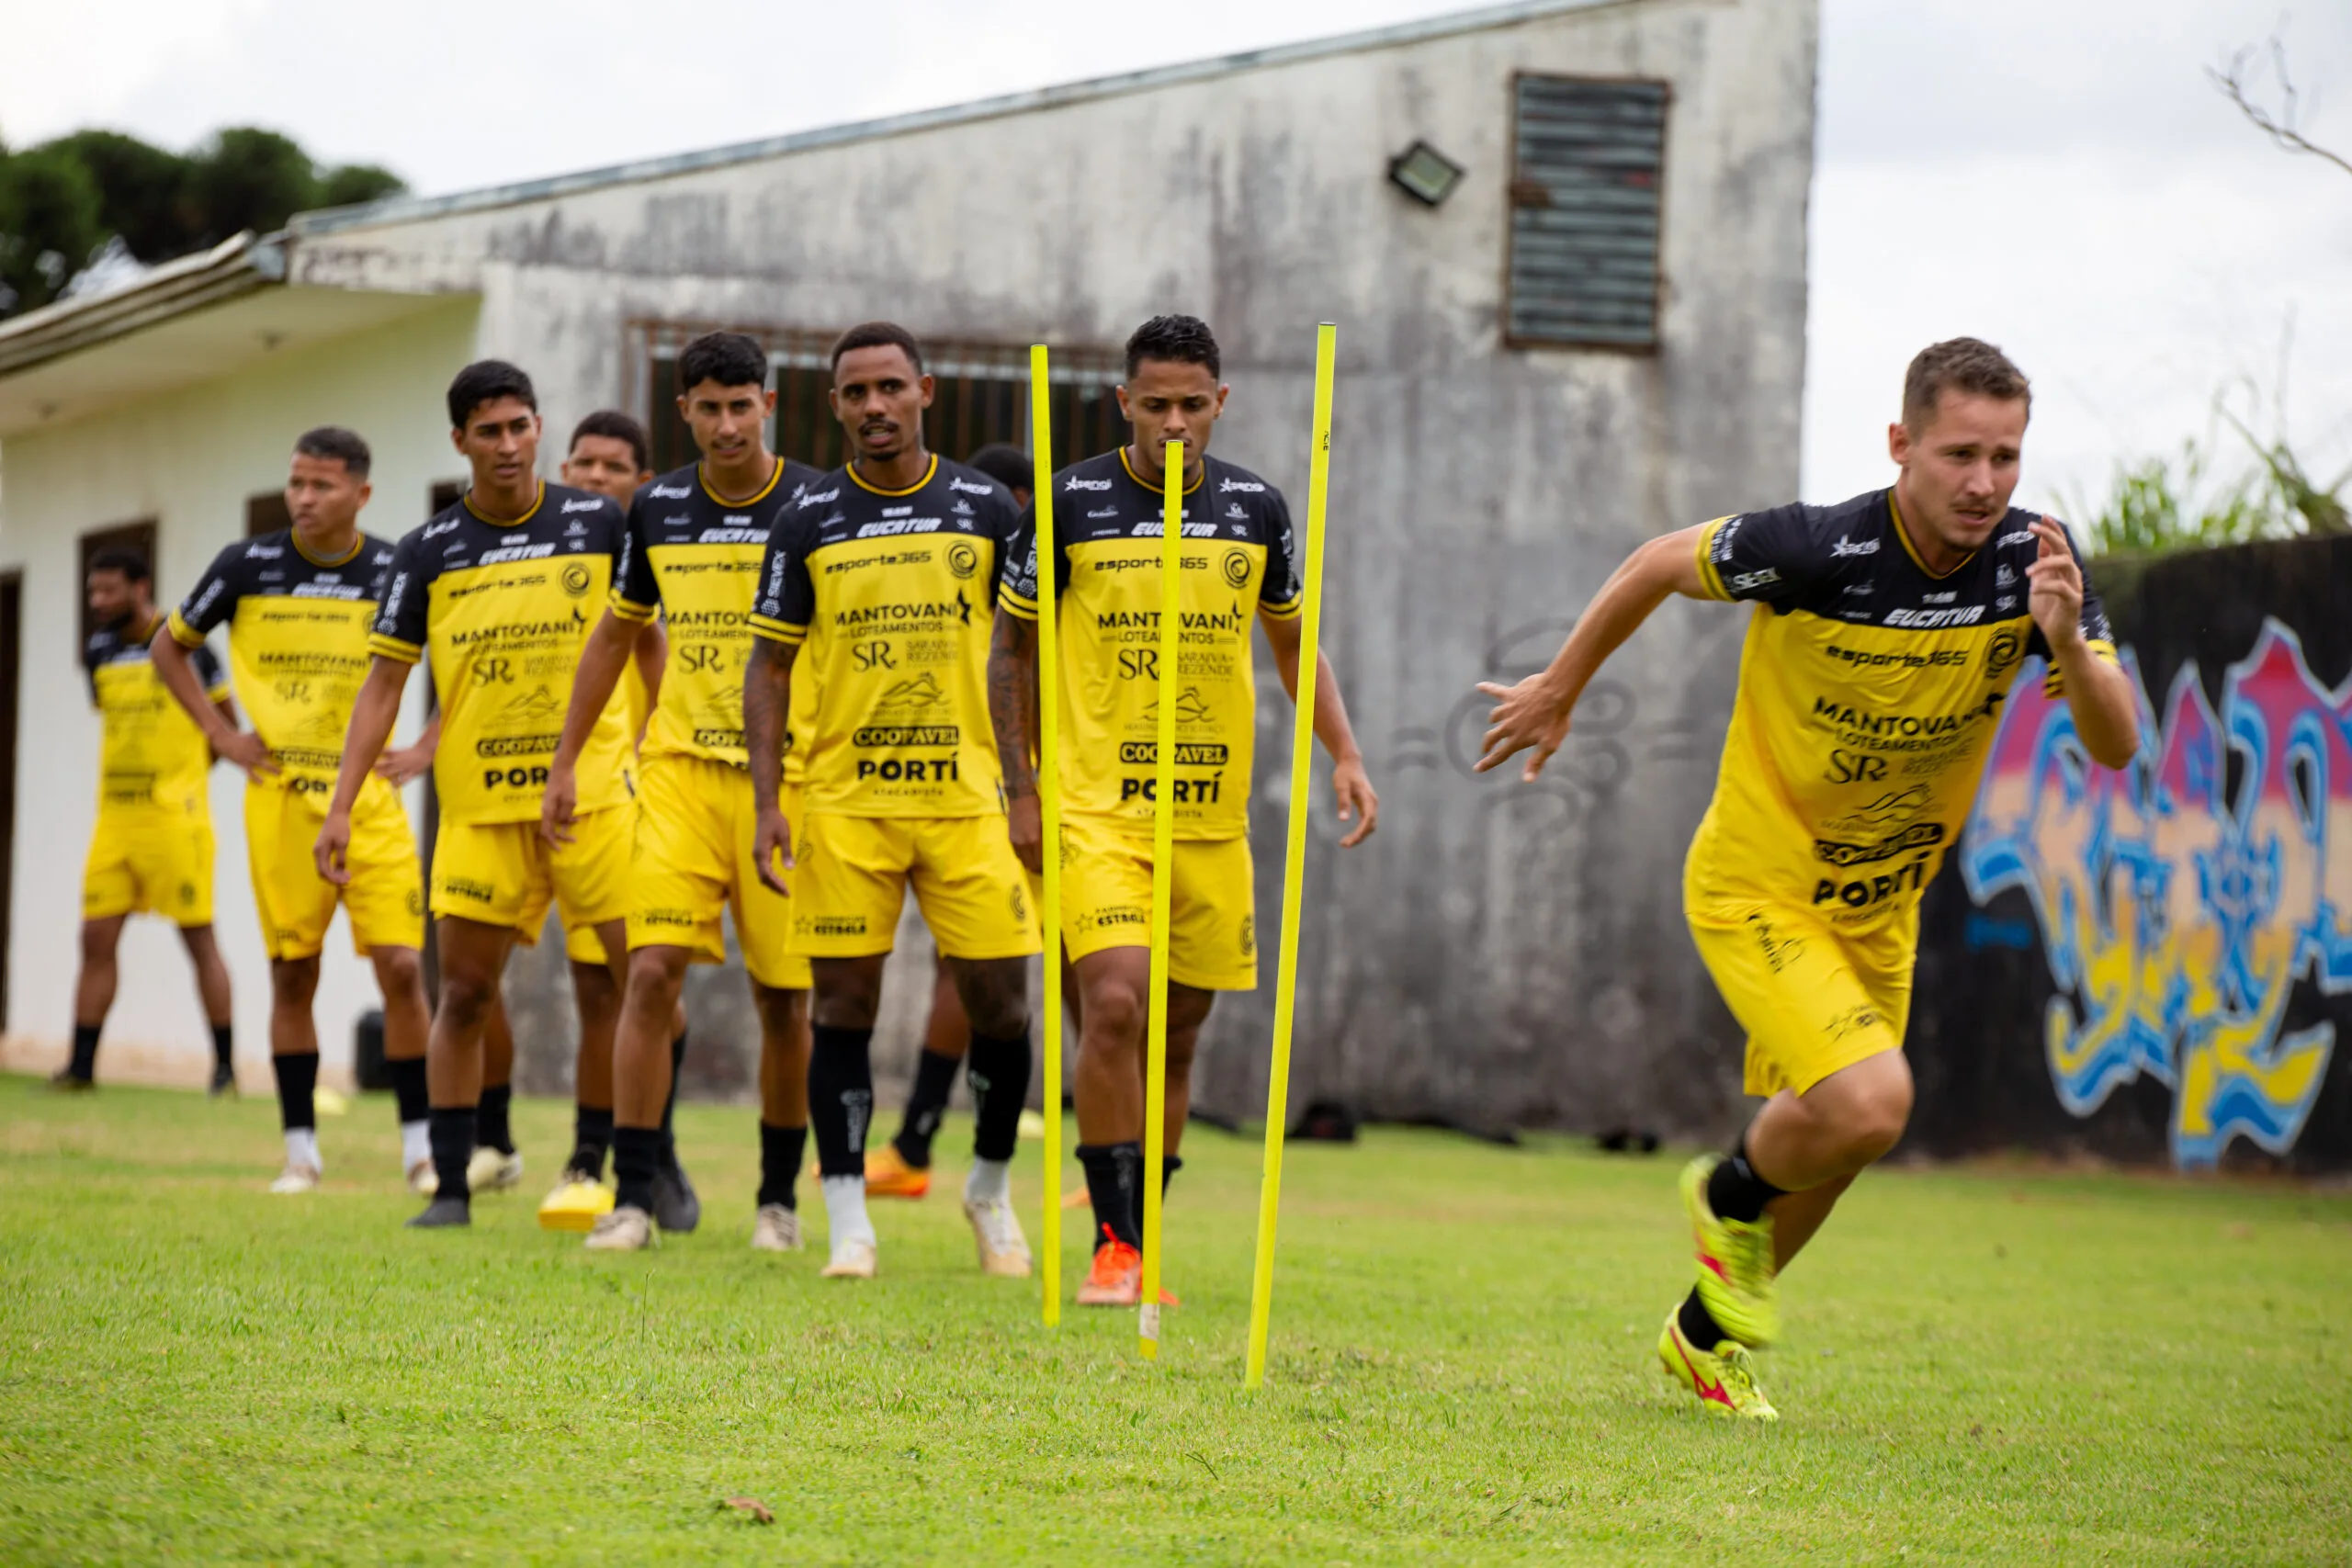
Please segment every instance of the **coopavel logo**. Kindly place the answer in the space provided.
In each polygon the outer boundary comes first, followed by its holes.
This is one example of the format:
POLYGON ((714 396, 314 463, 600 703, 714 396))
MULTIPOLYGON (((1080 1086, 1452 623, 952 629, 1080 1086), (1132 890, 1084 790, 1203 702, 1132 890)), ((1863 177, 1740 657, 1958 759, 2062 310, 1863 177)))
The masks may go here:
POLYGON ((1858 542, 1842 536, 1834 544, 1832 553, 1833 558, 1872 555, 1880 551, 1882 541, 1875 538, 1858 542))

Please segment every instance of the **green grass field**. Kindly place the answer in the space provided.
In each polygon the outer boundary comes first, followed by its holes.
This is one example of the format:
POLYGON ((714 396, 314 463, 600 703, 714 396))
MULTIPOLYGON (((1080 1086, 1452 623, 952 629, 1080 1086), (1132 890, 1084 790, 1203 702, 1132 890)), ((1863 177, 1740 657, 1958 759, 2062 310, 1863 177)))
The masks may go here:
MULTIPOLYGON (((1687 1274, 1669 1158, 1611 1159, 1557 1141, 1511 1152, 1400 1130, 1292 1153, 1269 1387, 1241 1391, 1257 1146, 1196 1128, 1170 1213, 1170 1281, 1184 1296, 1156 1368, 1135 1358, 1131 1314, 1068 1312, 1058 1331, 1040 1327, 1034 1287, 978 1278, 950 1182, 922 1203, 876 1204, 885 1278, 864 1286, 820 1280, 818 1250, 779 1260, 745 1247, 757 1152, 750 1111, 687 1109, 680 1131, 707 1205, 702 1232, 640 1257, 594 1257, 533 1224, 534 1201, 568 1145, 568 1106, 517 1105, 531 1176, 523 1194, 479 1200, 470 1234, 404 1234, 389 1103, 367 1099, 323 1128, 329 1188, 310 1200, 266 1196, 278 1155, 273 1106, 130 1089, 69 1100, 8 1077, 0 1101, 0 1561, 996 1562, 2352 1562, 2352 1194, 1977 1168, 1867 1178, 1788 1283, 1789 1340, 1763 1360, 1783 1421, 1760 1431, 1702 1416, 1657 1374, 1651 1345, 1687 1274), (772 1525, 723 1506, 735 1495, 763 1501, 772 1525)), ((1034 1239, 1037 1170, 1031 1144, 1017 1176, 1034 1239)), ((1067 1280, 1082 1269, 1082 1214, 1072 1214, 1067 1280)))

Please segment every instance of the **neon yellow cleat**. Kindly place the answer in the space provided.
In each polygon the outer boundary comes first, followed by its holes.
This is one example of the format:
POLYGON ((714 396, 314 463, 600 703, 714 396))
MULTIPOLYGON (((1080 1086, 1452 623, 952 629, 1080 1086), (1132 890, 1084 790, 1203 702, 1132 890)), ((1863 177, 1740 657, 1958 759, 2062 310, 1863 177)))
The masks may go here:
POLYGON ((1657 1350, 1667 1374, 1697 1396, 1705 1409, 1714 1415, 1759 1421, 1777 1421, 1778 1414, 1757 1382, 1750 1355, 1746 1348, 1727 1338, 1711 1351, 1698 1349, 1681 1332, 1679 1305, 1668 1312, 1657 1350))
POLYGON ((1700 1156, 1682 1170, 1679 1184, 1682 1201, 1692 1228, 1700 1300, 1717 1324, 1736 1340, 1750 1348, 1764 1348, 1778 1337, 1780 1325, 1772 1224, 1770 1214, 1752 1224, 1723 1219, 1713 1213, 1706 1196, 1708 1179, 1719 1162, 1718 1156, 1700 1156))
POLYGON ((584 1171, 568 1170, 561 1184, 544 1200, 537 1212, 540 1228, 571 1232, 587 1232, 593 1228, 599 1218, 614 1210, 615 1199, 613 1190, 590 1178, 584 1171))

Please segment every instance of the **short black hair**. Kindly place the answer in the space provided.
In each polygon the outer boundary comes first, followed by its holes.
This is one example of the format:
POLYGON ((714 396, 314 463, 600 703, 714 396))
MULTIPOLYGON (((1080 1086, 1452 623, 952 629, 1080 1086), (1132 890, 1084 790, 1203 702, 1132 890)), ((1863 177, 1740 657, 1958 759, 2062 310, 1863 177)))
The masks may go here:
POLYGON ((1125 375, 1131 380, 1146 359, 1204 366, 1213 378, 1221 378, 1221 362, 1217 344, 1206 322, 1190 315, 1168 314, 1152 317, 1135 331, 1126 343, 1125 353, 1125 375))
POLYGON ((722 387, 766 386, 768 357, 754 339, 741 333, 714 332, 699 336, 687 344, 677 360, 677 390, 683 396, 706 380, 722 387))
POLYGON ((630 446, 639 473, 648 472, 650 467, 650 442, 643 425, 630 414, 617 410, 606 409, 594 412, 582 419, 572 431, 566 455, 575 450, 582 437, 594 436, 622 440, 630 446))
POLYGON ((1035 483, 1034 466, 1028 454, 1007 443, 991 443, 972 453, 966 465, 1014 490, 1033 491, 1035 483))
POLYGON ((330 425, 312 428, 298 437, 294 446, 297 455, 323 459, 340 459, 352 478, 364 480, 371 472, 372 456, 369 446, 357 434, 346 428, 330 425))
POLYGON ((102 550, 92 558, 87 568, 87 574, 107 571, 119 572, 133 584, 151 581, 150 566, 144 555, 134 549, 114 547, 102 550))
POLYGON ((538 410, 535 390, 527 373, 507 361, 492 359, 475 362, 465 367, 451 382, 447 394, 447 405, 452 429, 463 429, 471 413, 483 405, 509 397, 519 400, 535 412, 538 410))
POLYGON ((923 357, 919 343, 908 330, 893 322, 876 321, 862 323, 848 330, 836 342, 831 351, 831 365, 837 369, 839 360, 844 354, 856 349, 896 345, 903 350, 918 375, 923 373, 923 357))
POLYGON ((1906 368, 1902 423, 1916 434, 1935 419, 1942 392, 1949 390, 2023 402, 2030 419, 2032 394, 2028 378, 1999 348, 1974 337, 1961 337, 1933 344, 1917 355, 1906 368))

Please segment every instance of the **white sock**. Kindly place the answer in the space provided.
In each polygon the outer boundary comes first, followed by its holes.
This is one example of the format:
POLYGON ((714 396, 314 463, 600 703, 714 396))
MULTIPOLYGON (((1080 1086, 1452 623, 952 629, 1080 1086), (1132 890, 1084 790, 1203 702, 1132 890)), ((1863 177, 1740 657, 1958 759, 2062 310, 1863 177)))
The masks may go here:
POLYGON ((861 1239, 871 1245, 877 1241, 866 1210, 865 1178, 860 1176, 821 1178, 820 1188, 828 1214, 831 1247, 837 1252, 847 1242, 861 1239))
POLYGON ((322 1171, 322 1164, 318 1146, 315 1128, 285 1129, 284 1138, 288 1164, 322 1171))
POLYGON ((428 1120, 401 1122, 401 1156, 403 1172, 431 1159, 428 1120))
POLYGON ((965 1183, 964 1197, 970 1202, 1008 1201, 1010 1197, 1010 1162, 976 1158, 965 1183))

